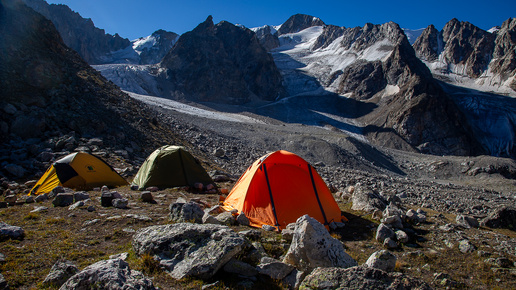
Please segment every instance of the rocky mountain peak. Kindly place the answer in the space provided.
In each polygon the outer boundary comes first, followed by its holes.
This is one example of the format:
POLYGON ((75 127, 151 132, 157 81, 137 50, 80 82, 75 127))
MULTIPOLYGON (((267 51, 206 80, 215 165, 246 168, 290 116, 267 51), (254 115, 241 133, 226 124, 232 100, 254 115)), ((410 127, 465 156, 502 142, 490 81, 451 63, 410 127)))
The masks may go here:
POLYGON ((171 91, 171 97, 184 98, 195 101, 240 104, 246 103, 254 99, 270 101, 283 94, 282 78, 272 58, 260 44, 255 34, 251 30, 236 26, 228 22, 224 21, 214 25, 211 16, 193 30, 182 35, 175 45, 163 59, 160 66, 166 70, 165 84, 171 91))
POLYGON ((284 23, 281 26, 278 30, 277 33, 278 36, 289 33, 295 33, 310 27, 317 26, 325 26, 325 23, 320 19, 316 17, 308 15, 302 14, 297 14, 292 16, 284 23))
POLYGON ((59 32, 65 44, 79 53, 84 60, 91 64, 100 64, 104 63, 104 57, 111 52, 119 50, 127 47, 131 44, 129 40, 121 37, 117 34, 114 35, 106 34, 104 30, 95 27, 91 19, 85 19, 65 5, 48 4, 43 0, 23 0, 27 5, 47 18, 52 21, 59 32))
POLYGON ((442 47, 440 47, 440 43, 442 43, 442 38, 441 40, 440 32, 436 29, 434 25, 429 25, 416 40, 413 45, 414 49, 416 50, 417 56, 423 60, 429 61, 433 61, 437 60, 442 49, 442 47))

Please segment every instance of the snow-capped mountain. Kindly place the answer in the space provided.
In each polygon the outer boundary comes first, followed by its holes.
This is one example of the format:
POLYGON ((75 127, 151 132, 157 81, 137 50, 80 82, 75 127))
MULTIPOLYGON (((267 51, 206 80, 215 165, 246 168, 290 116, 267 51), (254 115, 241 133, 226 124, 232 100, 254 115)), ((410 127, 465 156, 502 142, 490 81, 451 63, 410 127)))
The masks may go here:
POLYGON ((403 28, 403 30, 408 40, 411 45, 414 44, 414 43, 418 37, 422 34, 425 29, 426 28, 416 29, 415 30, 411 29, 403 28))

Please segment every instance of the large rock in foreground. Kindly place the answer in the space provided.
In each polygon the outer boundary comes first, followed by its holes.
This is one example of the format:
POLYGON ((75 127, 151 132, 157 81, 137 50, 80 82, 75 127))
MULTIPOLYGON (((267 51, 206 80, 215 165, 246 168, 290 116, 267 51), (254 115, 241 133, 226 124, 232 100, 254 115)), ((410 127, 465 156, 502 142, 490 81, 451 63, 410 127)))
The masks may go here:
POLYGON ((201 224, 180 223, 168 225, 153 226, 139 230, 133 237, 133 248, 136 253, 140 255, 147 253, 154 256, 166 270, 170 272, 170 275, 176 279, 193 276, 203 279, 207 279, 211 277, 226 263, 232 258, 240 252, 245 242, 245 239, 226 226, 209 224, 199 225, 201 224))
POLYGON ((489 216, 482 220, 481 225, 492 228, 505 228, 513 230, 516 230, 516 208, 512 207, 502 207, 492 212, 489 216))
POLYGON ((334 289, 396 289, 400 290, 405 289, 433 289, 426 283, 399 273, 388 273, 378 269, 357 266, 345 269, 341 268, 317 268, 303 280, 300 289, 323 289, 327 290, 334 289))
POLYGON ((155 289, 151 280, 145 277, 141 272, 130 269, 128 263, 121 259, 111 259, 109 260, 103 260, 89 266, 71 277, 60 288, 60 290, 73 289, 78 290, 85 289, 109 289, 113 290, 118 289, 155 289))
POLYGON ((315 219, 305 215, 297 220, 291 245, 283 261, 293 265, 297 268, 303 270, 310 270, 317 267, 340 267, 345 268, 357 265, 356 261, 347 254, 341 242, 331 236, 325 227, 315 219))

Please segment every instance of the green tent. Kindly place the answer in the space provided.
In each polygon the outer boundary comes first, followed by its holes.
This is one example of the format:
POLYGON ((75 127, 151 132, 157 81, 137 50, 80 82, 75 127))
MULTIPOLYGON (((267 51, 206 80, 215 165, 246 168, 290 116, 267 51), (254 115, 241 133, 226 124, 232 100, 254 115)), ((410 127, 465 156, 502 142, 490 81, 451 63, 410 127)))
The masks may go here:
POLYGON ((156 186, 162 188, 182 186, 194 186, 195 183, 214 184, 212 180, 200 163, 190 153, 186 151, 184 147, 178 146, 165 145, 154 151, 149 156, 141 166, 132 183, 133 185, 137 185, 140 190, 150 186, 156 186))

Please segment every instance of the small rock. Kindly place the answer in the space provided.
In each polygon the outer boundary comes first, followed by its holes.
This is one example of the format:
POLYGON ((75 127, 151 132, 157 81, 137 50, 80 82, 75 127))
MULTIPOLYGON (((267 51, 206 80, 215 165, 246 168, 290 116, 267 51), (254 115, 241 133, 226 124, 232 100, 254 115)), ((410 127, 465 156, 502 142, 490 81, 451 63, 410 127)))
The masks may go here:
POLYGON ((282 237, 284 239, 288 242, 291 242, 293 238, 294 232, 294 230, 286 228, 281 231, 282 237))
POLYGON ((34 197, 32 196, 26 196, 25 199, 25 203, 34 203, 34 197))
POLYGON ((276 227, 275 227, 268 225, 262 225, 262 229, 266 231, 276 231, 276 227))
POLYGON ((79 191, 74 193, 74 198, 75 202, 86 200, 90 199, 90 195, 86 192, 83 191, 79 191))
POLYGON ((55 207, 65 207, 70 205, 73 204, 74 197, 73 194, 67 193, 61 193, 57 194, 52 202, 52 203, 54 206, 55 207))
POLYGON ((147 191, 155 192, 159 191, 159 188, 154 186, 146 188, 147 191))
POLYGON ((9 195, 4 197, 4 201, 10 204, 12 204, 16 203, 17 199, 17 196, 15 195, 9 195))
POLYGON ((224 265, 223 270, 228 273, 232 273, 244 276, 251 277, 255 276, 259 273, 258 272, 256 268, 244 262, 235 259, 231 259, 229 262, 224 265))
POLYGON ((128 199, 124 198, 115 198, 117 199, 113 199, 112 202, 113 207, 121 209, 126 209, 128 205, 128 199))
POLYGON ((381 243, 383 244, 384 240, 388 238, 392 238, 395 237, 395 234, 393 230, 385 224, 381 223, 378 227, 376 234, 376 240, 381 243))
POLYGON ((73 263, 69 261, 65 260, 58 260, 52 267, 49 274, 48 274, 42 284, 48 287, 50 286, 59 287, 67 281, 68 279, 79 271, 78 267, 73 263))
POLYGON ((398 246, 395 240, 394 239, 389 237, 390 238, 386 238, 383 243, 383 246, 387 248, 388 249, 394 249, 398 247, 398 246))
POLYGON ((245 213, 241 212, 236 218, 236 222, 241 225, 245 226, 249 226, 250 225, 250 221, 249 220, 246 216, 245 213))
POLYGON ((260 260, 260 264, 257 267, 259 273, 270 277, 273 279, 282 279, 286 277, 294 268, 294 266, 287 264, 275 259, 268 257, 264 257, 260 260))
POLYGON ((42 202, 48 200, 48 196, 46 192, 45 194, 38 195, 35 197, 35 201, 38 202, 42 202))
POLYGON ((103 190, 101 196, 101 206, 106 207, 111 207, 113 203, 114 198, 111 192, 103 190))
POLYGON ((3 222, 0 222, 0 240, 11 239, 21 239, 25 236, 24 231, 21 227, 9 225, 3 222))
POLYGON ((475 251, 476 247, 472 244, 471 244, 469 240, 465 239, 459 242, 459 250, 463 253, 470 253, 475 251))
POLYGON ((42 206, 37 206, 30 212, 34 213, 46 211, 48 210, 48 207, 42 206))
POLYGON ((224 212, 216 216, 216 219, 225 225, 234 225, 236 224, 236 220, 232 213, 230 212, 224 212))
POLYGON ((397 230, 395 233, 396 237, 397 240, 402 243, 407 243, 409 241, 409 237, 406 232, 401 230, 397 230))
POLYGON ((238 232, 238 234, 243 236, 251 240, 257 240, 261 238, 262 232, 258 230, 252 229, 251 230, 247 230, 238 232))
POLYGON ((194 185, 194 189, 198 191, 202 191, 204 187, 205 186, 201 183, 195 183, 194 185))
POLYGON ((384 250, 380 251, 374 252, 368 259, 365 263, 364 266, 368 267, 375 268, 388 272, 392 272, 395 268, 397 257, 388 251, 384 250))
POLYGON ((154 201, 153 195, 152 195, 151 191, 142 191, 140 195, 140 199, 143 203, 144 202, 150 203, 154 201))
POLYGON ((70 205, 68 209, 71 211, 72 210, 74 210, 80 207, 84 206, 85 202, 84 204, 84 201, 80 200, 82 201, 77 201, 77 202, 71 205, 70 205))
POLYGON ((205 212, 202 219, 202 223, 205 224, 223 224, 220 221, 213 216, 207 212, 205 212))

